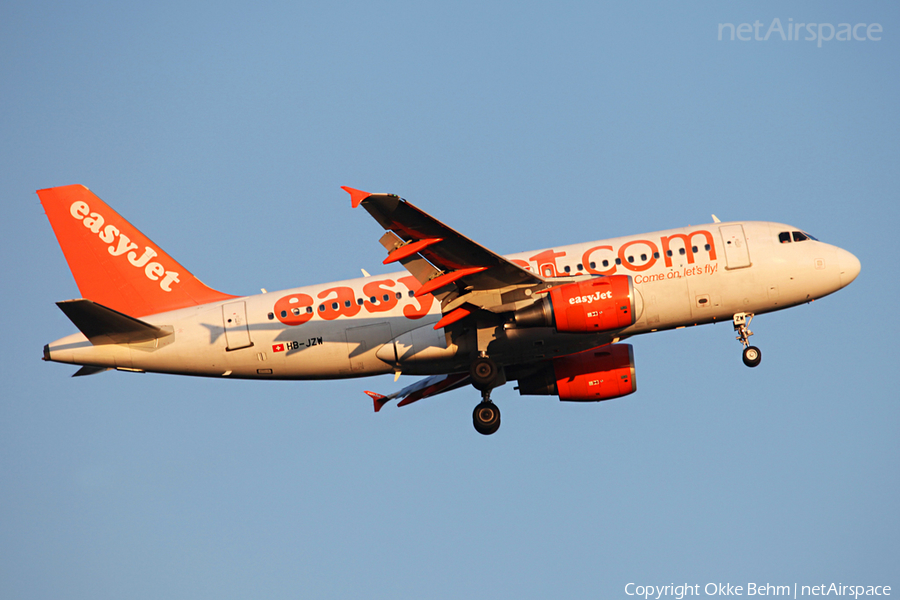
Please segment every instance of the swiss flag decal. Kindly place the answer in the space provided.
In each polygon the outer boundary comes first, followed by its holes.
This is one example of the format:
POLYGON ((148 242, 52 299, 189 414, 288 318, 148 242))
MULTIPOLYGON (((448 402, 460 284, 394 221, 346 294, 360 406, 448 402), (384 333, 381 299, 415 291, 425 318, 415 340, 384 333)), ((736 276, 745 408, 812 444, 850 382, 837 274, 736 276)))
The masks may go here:
POLYGON ((283 342, 278 344, 273 344, 272 349, 273 352, 282 352, 285 350, 283 342))

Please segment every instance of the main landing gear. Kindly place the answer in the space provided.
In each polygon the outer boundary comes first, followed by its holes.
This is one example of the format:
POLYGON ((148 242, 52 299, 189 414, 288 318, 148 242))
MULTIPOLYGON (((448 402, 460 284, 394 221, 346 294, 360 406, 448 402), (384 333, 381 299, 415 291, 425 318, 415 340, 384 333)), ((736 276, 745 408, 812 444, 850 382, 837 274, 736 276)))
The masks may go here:
POLYGON ((500 410, 488 399, 478 404, 473 411, 473 424, 477 432, 483 435, 490 435, 494 433, 499 429, 500 423, 500 410))
POLYGON ((491 435, 499 429, 500 423, 500 411, 490 399, 490 393, 492 389, 505 383, 502 371, 494 361, 485 355, 481 355, 473 361, 470 370, 472 385, 482 393, 482 402, 477 405, 473 412, 473 424, 477 432, 483 435, 491 435))
POLYGON ((749 337, 753 335, 753 332, 749 330, 749 325, 754 315, 751 313, 736 313, 733 317, 734 330, 739 333, 736 339, 742 343, 744 347, 742 358, 745 365, 749 367, 755 367, 759 365, 761 361, 761 351, 757 347, 749 345, 749 337))

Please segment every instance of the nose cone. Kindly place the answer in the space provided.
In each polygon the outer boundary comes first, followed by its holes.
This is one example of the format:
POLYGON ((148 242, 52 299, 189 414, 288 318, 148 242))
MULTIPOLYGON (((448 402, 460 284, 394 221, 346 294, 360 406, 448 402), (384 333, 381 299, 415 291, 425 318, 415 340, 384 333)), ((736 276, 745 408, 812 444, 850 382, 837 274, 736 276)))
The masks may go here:
POLYGON ((860 272, 861 268, 861 264, 857 257, 851 253, 844 250, 839 250, 839 261, 841 286, 843 287, 848 285, 856 279, 860 272))

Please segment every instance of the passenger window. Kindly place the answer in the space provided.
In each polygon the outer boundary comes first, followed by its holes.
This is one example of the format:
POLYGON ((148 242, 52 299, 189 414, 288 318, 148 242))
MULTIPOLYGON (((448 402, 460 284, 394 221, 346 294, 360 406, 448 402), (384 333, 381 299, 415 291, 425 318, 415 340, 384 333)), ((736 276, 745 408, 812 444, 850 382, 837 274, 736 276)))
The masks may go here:
POLYGON ((660 257, 660 256, 659 252, 654 252, 653 255, 654 259, 659 259, 660 257))
MULTIPOLYGON (((605 259, 604 258, 602 265, 603 263, 603 267, 608 267, 609 265, 609 261, 605 259)), ((591 263, 592 268, 594 268, 594 263, 591 263)))
POLYGON ((781 232, 778 237, 781 244, 782 243, 790 243, 791 239, 790 233, 788 232, 781 232))
POLYGON ((622 263, 621 258, 616 258, 615 261, 616 265, 621 265, 622 263))
POLYGON ((398 292, 395 294, 397 300, 402 299, 402 293, 398 292))
POLYGON ((291 309, 291 311, 295 316, 299 316, 300 314, 300 309, 297 307, 295 307, 291 309))
POLYGON ((668 257, 672 257, 673 256, 673 252, 672 250, 668 250, 667 249, 666 254, 668 257))
POLYGON ((287 316, 287 311, 283 310, 281 312, 281 316, 282 318, 286 318, 287 316))
POLYGON ((364 304, 364 300, 361 298, 357 298, 357 305, 361 306, 364 304))
POLYGON ((369 299, 372 304, 378 303, 377 302, 377 300, 375 296, 373 296, 369 299))
POLYGON ((325 305, 323 304, 319 306, 319 312, 324 312, 325 310, 325 305))
POLYGON ((351 307, 351 302, 350 300, 346 300, 345 303, 344 303, 347 308, 351 307))
POLYGON ((340 305, 336 302, 333 302, 331 306, 333 310, 338 310, 339 306, 340 305))
POLYGON ((641 256, 641 260, 643 261, 647 261, 647 256, 646 254, 642 254, 641 256))
POLYGON ((269 320, 273 320, 274 318, 274 313, 270 312, 269 314, 268 312, 268 318, 269 320))
POLYGON ((571 270, 570 266, 566 265, 565 267, 564 265, 564 270, 567 274, 571 272, 571 270))
POLYGON ((686 254, 686 250, 684 248, 680 248, 679 250, 679 254, 683 256, 686 254))
POLYGON ((408 292, 408 297, 412 298, 413 296, 414 298, 414 291, 410 290, 408 292))
POLYGON ((692 246, 692 251, 693 253, 697 253, 698 251, 698 247, 696 246, 692 246))
POLYGON ((629 263, 634 263, 634 257, 632 256, 628 256, 627 259, 629 263))
POLYGON ((704 247, 706 251, 710 251, 711 250, 711 246, 710 244, 706 244, 704 247))
POLYGON ((804 234, 801 232, 795 231, 793 232, 792 233, 793 237, 793 241, 796 242, 807 241, 809 238, 804 234))
POLYGON ((312 307, 311 306, 307 306, 306 308, 306 312, 308 313, 312 313, 313 311, 312 307))
MULTIPOLYGON (((590 267, 591 269, 595 269, 596 268, 596 264, 593 260, 591 263, 590 261, 590 267)), ((608 266, 608 261, 604 260, 604 266, 608 266)))
POLYGON ((578 265, 577 263, 577 269, 578 271, 582 271, 583 269, 583 265, 579 263, 578 265))
POLYGON ((389 301, 390 297, 389 294, 384 294, 382 298, 384 302, 385 302, 389 301))

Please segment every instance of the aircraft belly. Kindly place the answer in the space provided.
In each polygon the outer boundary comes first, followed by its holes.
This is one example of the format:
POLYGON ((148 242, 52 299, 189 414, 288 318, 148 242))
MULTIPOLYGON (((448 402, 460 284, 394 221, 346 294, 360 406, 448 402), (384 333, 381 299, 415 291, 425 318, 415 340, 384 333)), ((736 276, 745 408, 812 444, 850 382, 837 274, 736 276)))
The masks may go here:
POLYGON ((283 353, 284 374, 289 377, 308 378, 312 377, 323 378, 342 378, 351 376, 350 362, 348 356, 348 345, 343 331, 337 334, 333 333, 328 337, 321 335, 316 335, 316 331, 311 331, 306 339, 292 341, 290 347, 286 347, 283 353))
POLYGON ((702 323, 722 319, 726 317, 730 319, 733 312, 723 299, 728 287, 723 284, 720 277, 695 278, 688 281, 689 299, 692 321, 702 323))
POLYGON ((285 378, 305 379, 310 378, 345 378, 388 373, 392 370, 390 366, 378 358, 378 353, 384 344, 389 343, 393 335, 391 326, 396 320, 359 319, 339 320, 305 324, 300 327, 290 327, 279 330, 267 343, 267 350, 280 366, 275 375, 285 378))
POLYGON ((49 344, 50 360, 65 363, 112 368, 122 367, 127 368, 132 368, 131 352, 127 345, 107 344, 94 346, 81 334, 73 334, 49 344))
POLYGON ((691 285, 692 316, 695 322, 700 323, 729 319, 736 313, 745 312, 757 313, 763 311, 768 305, 768 295, 765 282, 759 278, 759 269, 751 267, 724 271, 710 281, 691 285))
POLYGON ((836 249, 825 244, 818 243, 803 247, 803 255, 793 256, 791 261, 783 263, 772 278, 777 284, 780 298, 779 307, 785 307, 810 301, 832 293, 841 287, 840 272, 836 249))
POLYGON ((559 333, 552 328, 523 328, 503 330, 490 345, 490 355, 505 363, 528 363, 550 358, 579 352, 611 343, 615 333, 583 334, 559 333))
POLYGON ((682 325, 691 319, 691 310, 687 278, 682 277, 664 279, 640 284, 635 286, 643 299, 643 310, 640 319, 636 322, 634 327, 638 329, 664 329, 682 325))
POLYGON ((377 354, 378 358, 386 363, 394 362, 404 365, 451 359, 457 354, 458 348, 452 342, 448 345, 446 336, 443 329, 435 330, 432 323, 417 328, 398 336, 380 348, 377 354))
POLYGON ((379 352, 392 338, 391 324, 388 322, 351 327, 346 330, 347 345, 351 374, 358 375, 390 372, 390 366, 379 358, 379 352))

